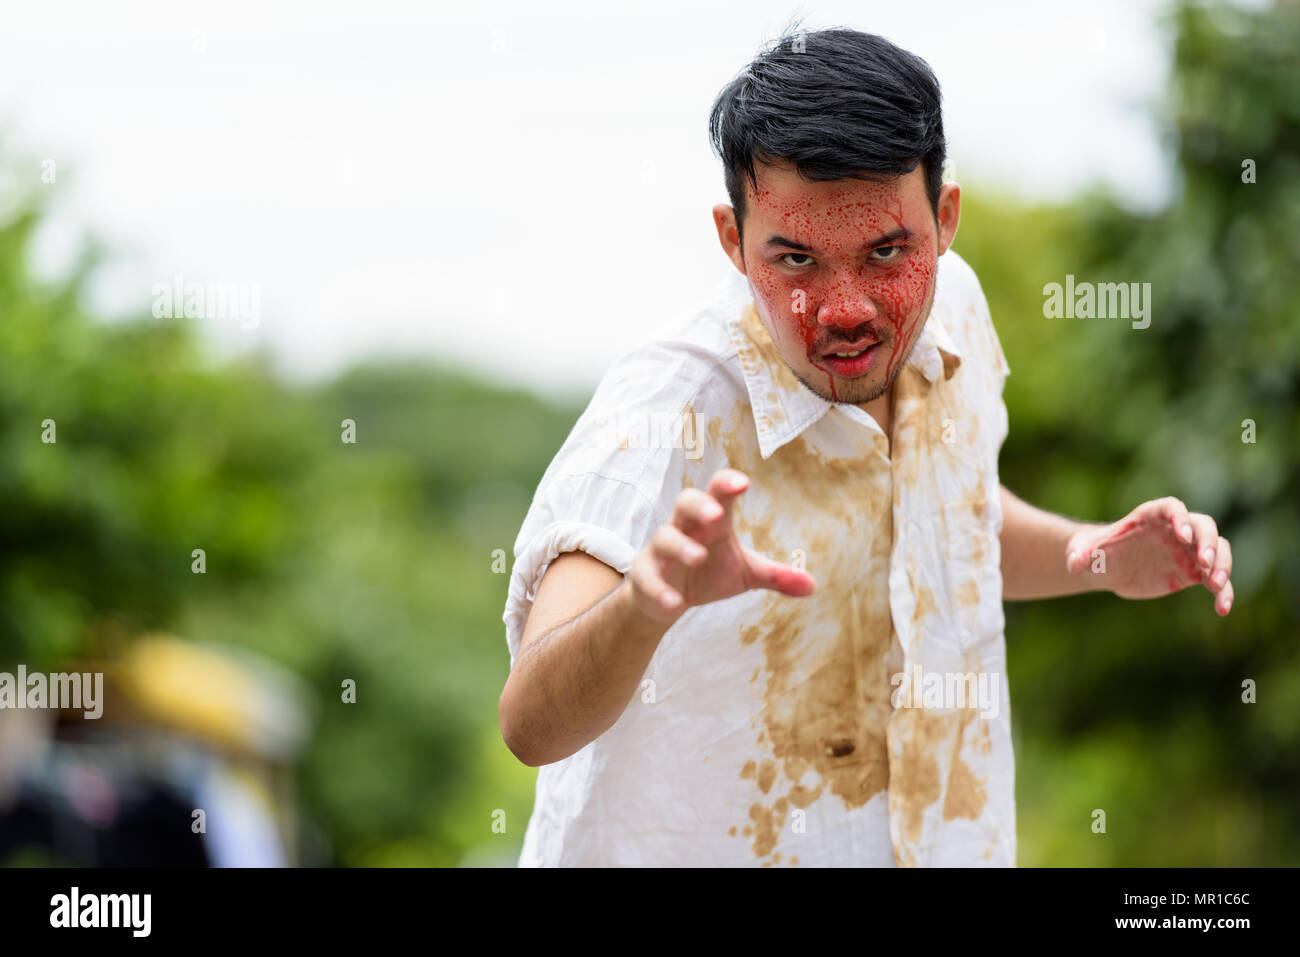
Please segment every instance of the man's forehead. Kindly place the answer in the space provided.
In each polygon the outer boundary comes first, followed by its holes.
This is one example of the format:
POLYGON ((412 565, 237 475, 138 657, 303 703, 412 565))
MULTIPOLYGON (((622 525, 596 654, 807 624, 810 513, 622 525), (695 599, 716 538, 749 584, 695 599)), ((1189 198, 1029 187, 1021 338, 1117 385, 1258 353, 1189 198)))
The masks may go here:
POLYGON ((825 181, 812 181, 804 178, 792 167, 769 168, 756 164, 756 184, 747 184, 747 196, 753 210, 787 221, 794 219, 807 220, 807 224, 853 221, 865 217, 875 221, 882 220, 901 227, 901 221, 918 200, 925 204, 924 188, 916 173, 873 180, 851 178, 825 181))

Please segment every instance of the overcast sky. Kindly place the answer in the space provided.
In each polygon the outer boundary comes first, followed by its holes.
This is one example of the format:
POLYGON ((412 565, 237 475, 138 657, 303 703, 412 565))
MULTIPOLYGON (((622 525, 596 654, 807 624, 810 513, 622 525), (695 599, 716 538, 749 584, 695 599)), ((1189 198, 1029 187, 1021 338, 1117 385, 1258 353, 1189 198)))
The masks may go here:
POLYGON ((37 266, 48 273, 65 268, 88 230, 109 241, 114 257, 93 286, 96 305, 110 314, 147 313, 155 282, 221 282, 259 284, 260 324, 203 323, 221 349, 268 345, 286 371, 300 377, 327 374, 369 354, 428 354, 474 368, 499 381, 563 393, 588 391, 613 358, 694 307, 731 268, 718 248, 709 210, 726 196, 707 138, 707 110, 716 92, 797 12, 809 28, 844 25, 879 33, 928 60, 942 81, 950 149, 959 181, 1057 200, 1094 182, 1108 182, 1133 206, 1154 207, 1167 196, 1167 159, 1147 108, 1158 102, 1168 67, 1168 39, 1159 22, 1169 4, 1150 0, 1008 5, 934 0, 922 4, 742 2, 397 3, 369 0, 363 3, 76 4, 6 4, 0 47, 0 128, 5 160, 26 159, 0 183, 0 204, 16 185, 50 190, 56 213, 40 236, 37 266), (54 160, 57 181, 39 184, 44 160, 54 160))

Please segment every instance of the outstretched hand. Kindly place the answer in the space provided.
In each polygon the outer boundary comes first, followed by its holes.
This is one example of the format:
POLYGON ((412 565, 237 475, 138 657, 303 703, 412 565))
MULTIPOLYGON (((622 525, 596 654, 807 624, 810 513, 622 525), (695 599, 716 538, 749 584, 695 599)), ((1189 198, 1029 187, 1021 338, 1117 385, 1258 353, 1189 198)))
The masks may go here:
POLYGON ((746 474, 729 468, 714 473, 706 491, 688 487, 679 494, 669 523, 656 530, 647 546, 637 557, 628 573, 640 610, 653 620, 670 624, 690 607, 719 601, 755 588, 769 589, 795 598, 811 595, 816 588, 814 578, 804 570, 772 560, 741 545, 731 524, 734 501, 750 487, 746 474))
POLYGON ((1102 574, 1112 592, 1124 598, 1143 599, 1159 597, 1196 585, 1204 585, 1215 597, 1215 611, 1222 617, 1230 612, 1234 595, 1231 581, 1232 555, 1229 540, 1219 535, 1214 519, 1208 515, 1189 512, 1183 502, 1171 496, 1141 504, 1121 520, 1110 525, 1085 529, 1073 535, 1066 547, 1067 569, 1073 574, 1102 574))

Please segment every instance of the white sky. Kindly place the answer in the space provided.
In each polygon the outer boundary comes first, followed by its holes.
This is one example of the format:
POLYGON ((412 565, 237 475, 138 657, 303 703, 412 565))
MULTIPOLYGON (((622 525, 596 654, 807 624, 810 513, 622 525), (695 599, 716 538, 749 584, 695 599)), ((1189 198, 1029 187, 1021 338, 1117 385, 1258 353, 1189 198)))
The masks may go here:
POLYGON ((796 5, 765 0, 525 3, 247 3, 21 4, 0 0, 0 135, 5 160, 27 159, 0 183, 0 205, 16 185, 53 191, 55 216, 40 237, 38 267, 55 273, 71 260, 88 229, 109 242, 115 258, 93 285, 96 305, 112 314, 148 312, 154 284, 173 279, 261 284, 261 321, 257 329, 205 319, 212 342, 225 349, 267 344, 287 372, 303 377, 330 373, 367 354, 428 354, 473 367, 498 381, 561 393, 588 391, 612 359, 695 306, 730 268, 718 248, 708 210, 725 197, 719 165, 707 143, 707 112, 714 95, 795 12, 812 28, 845 25, 885 35, 930 62, 943 85, 946 127, 958 180, 1056 200, 1095 181, 1109 182, 1133 206, 1154 207, 1167 196, 1166 163, 1146 106, 1158 102, 1169 61, 1160 0, 992 4, 935 0, 914 4, 847 2, 796 5), (40 185, 40 162, 57 162, 56 184, 40 185))

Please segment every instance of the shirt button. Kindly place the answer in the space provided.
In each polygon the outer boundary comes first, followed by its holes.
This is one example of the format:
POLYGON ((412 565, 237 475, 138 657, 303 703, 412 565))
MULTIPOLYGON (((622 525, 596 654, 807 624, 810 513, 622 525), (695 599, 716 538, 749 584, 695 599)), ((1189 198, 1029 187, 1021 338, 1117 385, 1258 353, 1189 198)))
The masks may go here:
POLYGON ((896 757, 901 757, 903 749, 902 741, 895 741, 893 747, 893 752, 896 757))

